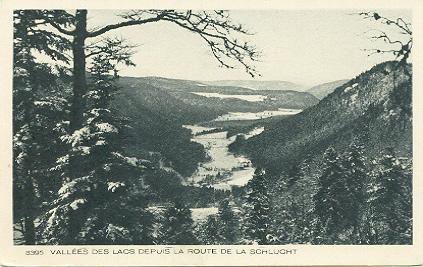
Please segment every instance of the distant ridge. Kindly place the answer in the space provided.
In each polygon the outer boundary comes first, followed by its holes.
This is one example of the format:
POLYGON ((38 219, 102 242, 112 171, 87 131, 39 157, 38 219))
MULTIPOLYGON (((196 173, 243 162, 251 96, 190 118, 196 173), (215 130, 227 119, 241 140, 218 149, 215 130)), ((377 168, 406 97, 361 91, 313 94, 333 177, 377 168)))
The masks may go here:
POLYGON ((248 80, 220 80, 216 81, 200 81, 201 83, 214 86, 237 86, 251 89, 256 90, 286 90, 301 91, 305 91, 307 88, 301 85, 294 83, 286 81, 268 81, 248 80))
POLYGON ((307 92, 300 92, 291 89, 287 90, 270 90, 255 90, 236 85, 232 86, 225 86, 209 85, 204 82, 191 80, 176 79, 152 76, 146 77, 120 77, 119 83, 122 88, 142 89, 145 94, 155 92, 165 99, 169 99, 169 104, 175 103, 171 99, 176 99, 186 104, 218 111, 219 115, 229 112, 253 112, 262 111, 267 109, 290 108, 297 108, 302 109, 309 107, 318 103, 318 98, 307 92), (265 96, 265 101, 251 102, 235 98, 229 98, 225 99, 219 98, 210 98, 195 94, 195 92, 224 94, 229 95, 260 95, 265 96), (154 87, 156 90, 149 90, 154 87))
POLYGON ((344 79, 342 80, 338 80, 321 84, 314 86, 307 90, 307 92, 312 94, 317 97, 317 98, 322 99, 332 92, 338 87, 344 84, 350 80, 344 79))

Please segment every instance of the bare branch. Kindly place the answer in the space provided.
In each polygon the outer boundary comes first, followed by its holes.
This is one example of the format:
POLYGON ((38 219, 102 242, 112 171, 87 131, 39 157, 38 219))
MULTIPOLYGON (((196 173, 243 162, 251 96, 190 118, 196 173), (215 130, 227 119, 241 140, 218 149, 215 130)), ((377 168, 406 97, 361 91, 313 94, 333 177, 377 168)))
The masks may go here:
MULTIPOLYGON (((140 25, 152 22, 164 21, 170 22, 199 35, 202 40, 204 40, 209 47, 213 56, 215 57, 221 66, 228 68, 235 68, 235 65, 240 63, 251 76, 259 75, 252 63, 258 60, 260 54, 255 47, 246 42, 239 41, 237 37, 241 35, 250 35, 251 33, 244 28, 241 24, 233 23, 231 20, 228 12, 223 10, 205 11, 196 11, 188 10, 184 11, 172 10, 131 10, 131 11, 118 15, 124 20, 115 24, 107 25, 101 28, 89 31, 86 35, 87 38, 97 37, 109 31, 120 28, 135 25, 140 25)), ((88 57, 96 55, 102 52, 98 50, 87 53, 88 57)))
POLYGON ((403 31, 407 34, 412 35, 412 32, 410 28, 411 24, 406 22, 401 18, 394 20, 388 18, 380 15, 379 13, 375 12, 361 12, 357 14, 361 16, 365 19, 372 19, 376 21, 380 21, 383 24, 389 25, 393 25, 397 27, 403 31))
POLYGON ((163 16, 164 15, 160 14, 155 17, 137 20, 130 20, 122 22, 115 24, 108 25, 98 30, 91 32, 87 33, 87 37, 95 37, 105 33, 106 32, 116 29, 128 26, 139 25, 148 23, 152 22, 156 22, 161 20, 163 16))
POLYGON ((234 68, 234 65, 227 61, 227 59, 240 63, 251 76, 259 75, 251 62, 258 61, 259 53, 255 47, 250 45, 246 42, 241 43, 236 37, 236 34, 241 34, 245 35, 250 33, 239 24, 233 24, 228 18, 228 14, 223 11, 213 11, 213 14, 203 11, 198 13, 186 12, 167 12, 162 20, 174 23, 181 27, 197 34, 207 43, 213 55, 217 60, 221 66, 228 68, 234 68))
POLYGON ((376 49, 364 50, 367 51, 371 51, 369 55, 377 54, 390 53, 394 55, 396 60, 400 60, 400 63, 406 62, 410 55, 412 47, 412 37, 411 24, 406 22, 401 18, 397 18, 396 20, 390 19, 379 14, 375 12, 362 12, 355 14, 361 16, 365 19, 373 20, 389 26, 393 26, 397 28, 402 34, 407 36, 409 38, 405 40, 393 40, 392 37, 389 37, 386 32, 378 30, 372 30, 380 32, 378 33, 380 34, 369 37, 374 40, 382 40, 386 43, 392 45, 398 45, 398 48, 394 49, 376 49))
POLYGON ((397 40, 392 41, 387 35, 385 32, 381 32, 381 35, 375 36, 370 37, 373 39, 382 39, 386 42, 390 44, 397 44, 401 45, 401 48, 404 44, 401 41, 397 40))
POLYGON ((367 52, 371 52, 367 55, 370 56, 375 54, 379 54, 390 53, 397 54, 398 51, 393 49, 388 50, 374 49, 363 49, 363 51, 367 52))

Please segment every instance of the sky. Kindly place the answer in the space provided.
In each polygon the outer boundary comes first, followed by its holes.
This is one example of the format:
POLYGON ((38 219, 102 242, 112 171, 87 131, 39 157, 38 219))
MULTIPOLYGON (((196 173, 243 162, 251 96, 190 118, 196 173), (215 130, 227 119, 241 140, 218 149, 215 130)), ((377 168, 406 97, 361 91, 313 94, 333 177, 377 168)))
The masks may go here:
MULTIPOLYGON (((244 37, 257 47, 262 53, 260 61, 255 64, 261 76, 257 80, 283 80, 309 86, 341 79, 349 79, 354 77, 378 63, 394 57, 390 56, 375 55, 370 57, 363 49, 377 48, 384 45, 373 41, 369 38, 376 28, 390 33, 392 29, 373 21, 363 20, 360 16, 350 14, 359 10, 333 10, 230 10, 232 21, 241 23, 255 35, 244 37)), ((198 80, 249 80, 254 79, 247 74, 241 66, 233 70, 221 68, 202 39, 197 35, 168 22, 159 22, 123 28, 109 32, 109 36, 119 36, 127 39, 130 43, 137 44, 136 53, 133 57, 136 67, 126 67, 121 69, 120 75, 137 77, 144 76, 159 76, 171 78, 198 80)), ((121 12, 117 10, 92 10, 88 12, 89 18, 89 27, 97 27, 118 21, 115 15, 121 12)), ((380 14, 392 18, 400 17, 411 22, 411 14, 406 10, 377 10, 380 14)), ((393 31, 392 35, 399 35, 393 31)))

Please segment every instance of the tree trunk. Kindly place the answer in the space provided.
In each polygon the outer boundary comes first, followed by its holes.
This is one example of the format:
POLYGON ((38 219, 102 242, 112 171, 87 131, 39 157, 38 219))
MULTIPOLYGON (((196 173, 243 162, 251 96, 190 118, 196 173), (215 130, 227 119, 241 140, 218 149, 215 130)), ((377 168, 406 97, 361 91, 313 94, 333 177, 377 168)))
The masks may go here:
MULTIPOLYGON (((75 30, 73 36, 72 48, 73 58, 73 94, 71 106, 70 123, 70 134, 83 127, 83 116, 85 108, 85 101, 84 96, 87 92, 86 69, 85 42, 87 35, 87 10, 77 10, 75 16, 75 30)), ((67 229, 68 233, 63 244, 69 245, 70 244, 75 244, 77 235, 81 227, 70 213, 71 221, 67 229)), ((78 177, 80 173, 80 163, 75 160, 71 155, 69 159, 69 174, 71 179, 78 177)))
POLYGON ((75 17, 75 29, 73 41, 72 45, 73 57, 73 94, 71 112, 70 127, 71 133, 76 130, 82 127, 83 123, 83 115, 85 104, 83 97, 86 92, 87 88, 86 75, 85 41, 87 37, 87 10, 77 10, 75 17))

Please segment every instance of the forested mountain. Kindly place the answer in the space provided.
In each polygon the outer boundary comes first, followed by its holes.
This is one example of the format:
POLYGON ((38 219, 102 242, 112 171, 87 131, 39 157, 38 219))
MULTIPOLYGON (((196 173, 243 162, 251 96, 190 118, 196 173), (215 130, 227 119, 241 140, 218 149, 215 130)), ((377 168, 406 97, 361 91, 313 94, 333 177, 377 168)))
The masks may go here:
POLYGON ((412 139, 411 66, 397 61, 381 63, 341 86, 317 104, 296 115, 272 121, 261 134, 246 140, 238 140, 231 146, 232 150, 250 155, 256 165, 265 169, 266 173, 258 172, 250 182, 246 189, 246 219, 252 216, 253 222, 247 229, 260 229, 249 236, 249 240, 254 240, 262 244, 298 243, 327 244, 407 244, 412 242, 412 168, 412 139), (263 220, 270 221, 269 227, 261 228, 263 220), (262 210, 260 214, 256 214, 256 209, 262 210))
POLYGON ((119 83, 123 88, 139 90, 153 89, 166 91, 171 96, 179 100, 188 105, 193 105, 200 106, 207 109, 213 109, 219 112, 238 111, 260 111, 271 108, 297 108, 301 109, 318 103, 318 99, 311 94, 304 92, 298 92, 294 89, 290 87, 285 90, 267 88, 263 90, 255 90, 244 87, 241 85, 207 85, 206 83, 187 80, 173 79, 158 77, 141 77, 137 78, 131 77, 121 77, 119 83), (214 97, 207 97, 194 94, 192 93, 216 93, 226 95, 261 95, 267 97, 262 101, 253 102, 235 98, 227 98, 223 99, 214 97))
POLYGON ((338 81, 334 81, 317 85, 307 90, 307 92, 312 94, 317 97, 317 98, 322 99, 332 92, 338 87, 349 81, 347 80, 336 80, 338 81))
POLYGON ((204 86, 194 81, 169 79, 156 77, 137 78, 125 77, 120 77, 117 81, 119 92, 114 99, 115 108, 124 116, 128 118, 133 129, 130 150, 134 151, 141 147, 146 150, 159 152, 163 154, 177 171, 183 175, 190 175, 196 167, 197 163, 206 159, 202 146, 190 141, 191 135, 190 131, 182 127, 182 125, 208 121, 228 112, 252 112, 282 108, 296 108, 301 109, 316 104, 318 100, 310 94, 292 91, 255 91, 240 87, 234 87, 204 86), (241 95, 254 93, 264 95, 270 99, 262 101, 251 102, 235 98, 222 99, 214 97, 208 97, 197 95, 190 92, 214 92, 224 94, 232 94, 241 95))
POLYGON ((248 80, 221 80, 219 81, 203 81, 202 83, 215 86, 239 86, 255 90, 286 90, 303 91, 307 88, 301 85, 286 81, 270 81, 248 80))
POLYGON ((376 66, 339 87, 331 94, 322 100, 316 105, 309 108, 298 114, 279 121, 267 127, 263 133, 248 140, 241 150, 247 153, 260 165, 271 168, 282 169, 291 163, 301 161, 308 157, 319 158, 327 147, 333 146, 342 150, 350 144, 353 139, 357 138, 365 144, 368 155, 376 154, 388 147, 392 147, 402 155, 411 155, 412 144, 411 123, 411 92, 410 65, 406 70, 402 68, 397 68, 398 62, 386 62, 376 66))

